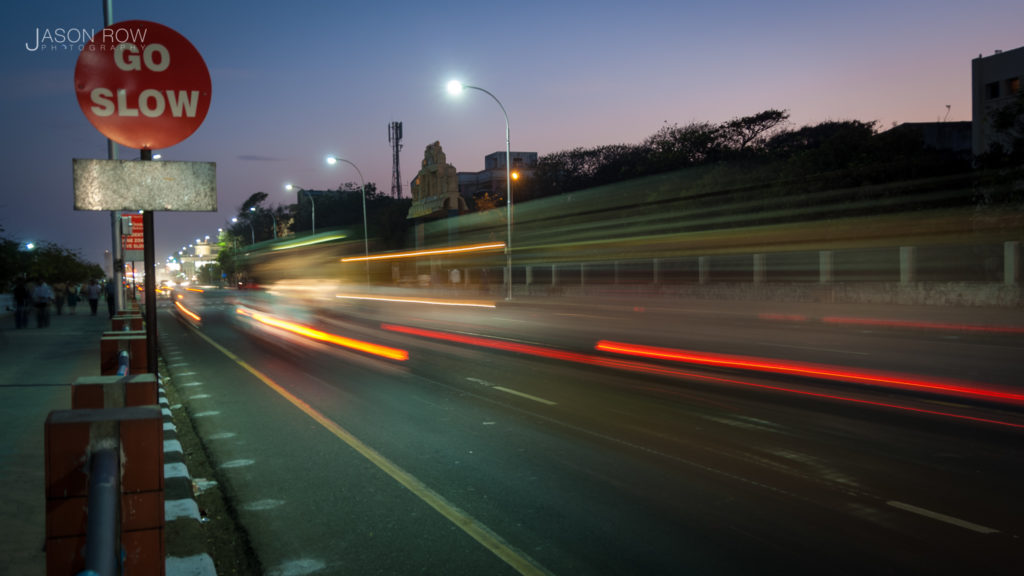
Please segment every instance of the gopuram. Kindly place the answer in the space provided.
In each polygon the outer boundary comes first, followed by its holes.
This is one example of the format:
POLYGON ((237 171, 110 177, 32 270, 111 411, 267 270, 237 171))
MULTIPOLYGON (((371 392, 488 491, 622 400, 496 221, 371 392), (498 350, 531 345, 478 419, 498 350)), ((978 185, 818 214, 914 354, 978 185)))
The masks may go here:
POLYGON ((468 206, 458 191, 458 177, 455 167, 449 164, 439 142, 436 141, 426 147, 421 169, 411 184, 412 202, 407 219, 429 219, 454 215, 468 211, 468 206))

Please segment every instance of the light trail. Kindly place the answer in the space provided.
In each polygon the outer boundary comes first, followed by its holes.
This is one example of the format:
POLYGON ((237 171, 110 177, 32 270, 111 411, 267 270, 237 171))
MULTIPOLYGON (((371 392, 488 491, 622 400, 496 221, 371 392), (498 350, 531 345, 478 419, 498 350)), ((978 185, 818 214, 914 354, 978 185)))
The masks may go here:
POLYGON ((196 322, 201 322, 201 317, 190 310, 183 305, 180 301, 176 301, 174 304, 177 309, 182 313, 196 322))
POLYGON ((400 303, 411 303, 460 307, 472 307, 495 308, 496 304, 491 301, 464 301, 418 298, 381 297, 338 294, 336 298, 341 299, 354 300, 377 301, 400 303))
POLYGON ((909 375, 876 371, 857 370, 817 364, 774 360, 742 356, 709 353, 600 340, 594 348, 598 350, 625 355, 693 364, 811 377, 829 380, 941 393, 1013 403, 1024 404, 1024 394, 1015 393, 987 388, 980 384, 947 380, 925 380, 909 375))
POLYGON ((353 339, 321 331, 308 326, 288 321, 238 306, 236 313, 250 318, 263 324, 284 330, 291 333, 313 340, 329 343, 394 360, 403 361, 408 360, 409 356, 408 351, 353 339))
POLYGON ((505 246, 504 242, 497 243, 477 244, 451 248, 444 248, 414 251, 408 252, 399 252, 388 254, 342 258, 340 262, 353 262, 410 258, 421 256, 426 256, 444 254, 453 254, 474 252, 503 250, 505 246))
POLYGON ((937 416, 1020 429, 1024 429, 1024 424, 940 411, 824 393, 689 372, 665 366, 559 350, 531 344, 526 344, 482 337, 393 324, 382 324, 381 328, 388 331, 438 340, 518 353, 596 366, 676 378, 708 382, 718 384, 727 384, 830 400, 846 402, 880 408, 892 409, 933 416, 937 416))

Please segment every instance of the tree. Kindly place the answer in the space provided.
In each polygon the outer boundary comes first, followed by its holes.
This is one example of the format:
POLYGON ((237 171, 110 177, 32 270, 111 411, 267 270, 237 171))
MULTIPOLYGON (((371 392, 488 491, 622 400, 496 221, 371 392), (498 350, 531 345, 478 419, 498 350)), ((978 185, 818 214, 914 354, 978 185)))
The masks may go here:
POLYGON ((735 152, 742 153, 751 149, 761 150, 774 133, 778 132, 789 119, 788 111, 771 109, 751 116, 733 119, 722 125, 721 132, 725 145, 735 152))
POLYGON ((1017 166, 1024 162, 1024 90, 1020 90, 1013 100, 1001 107, 992 110, 989 114, 989 121, 993 131, 992 141, 988 150, 979 156, 979 164, 989 167, 1017 166))
POLYGON ((44 243, 31 250, 26 250, 22 244, 0 237, 0 291, 4 291, 19 276, 41 276, 50 281, 84 282, 94 278, 102 278, 105 274, 100 266, 83 260, 77 252, 52 243, 44 243))
POLYGON ((647 159, 647 167, 650 174, 702 164, 721 155, 722 144, 722 133, 720 127, 706 122, 694 123, 681 127, 675 124, 665 126, 642 143, 647 159))

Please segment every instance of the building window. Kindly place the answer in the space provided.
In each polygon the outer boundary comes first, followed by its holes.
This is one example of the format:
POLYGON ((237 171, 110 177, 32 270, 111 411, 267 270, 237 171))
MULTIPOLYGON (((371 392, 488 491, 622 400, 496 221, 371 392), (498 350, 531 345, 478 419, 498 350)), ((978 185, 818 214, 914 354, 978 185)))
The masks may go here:
POLYGON ((985 95, 986 99, 990 100, 998 98, 1000 94, 999 86, 999 82, 990 82, 985 85, 985 95))
POLYGON ((1020 77, 1015 77, 1007 80, 1007 93, 1010 95, 1017 95, 1020 91, 1020 77))

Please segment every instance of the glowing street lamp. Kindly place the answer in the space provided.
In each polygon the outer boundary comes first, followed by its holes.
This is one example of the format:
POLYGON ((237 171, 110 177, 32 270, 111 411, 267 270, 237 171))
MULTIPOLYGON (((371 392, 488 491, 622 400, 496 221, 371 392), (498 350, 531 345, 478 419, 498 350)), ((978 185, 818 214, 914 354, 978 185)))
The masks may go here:
POLYGON ((289 183, 285 185, 285 189, 289 191, 296 191, 298 200, 300 193, 306 190, 307 196, 310 200, 312 209, 312 234, 315 235, 315 203, 312 195, 309 191, 289 183))
MULTIPOLYGON (((247 222, 249 225, 251 230, 252 240, 252 244, 255 244, 255 241, 254 228, 251 222, 247 222)), ((231 222, 236 223, 240 221, 237 217, 233 217, 231 222)))
MULTIPOLYGON (((361 185, 360 189, 362 200, 362 206, 364 230, 364 256, 368 256, 368 236, 367 217, 365 193, 365 182, 360 170, 355 164, 348 160, 332 155, 327 155, 326 162, 330 165, 334 165, 339 162, 343 162, 353 167, 357 172, 360 178, 361 185)), ((367 284, 369 284, 369 265, 367 260, 366 269, 366 276, 367 284)))
POLYGON ((507 237, 505 245, 506 254, 507 300, 512 300, 512 238, 513 204, 511 180, 512 176, 510 154, 509 122, 507 112, 499 99, 490 92, 482 88, 463 84, 455 79, 446 84, 448 92, 453 95, 460 95, 464 89, 472 89, 480 91, 491 97, 499 106, 505 118, 506 128, 506 173, 507 195, 507 237))

